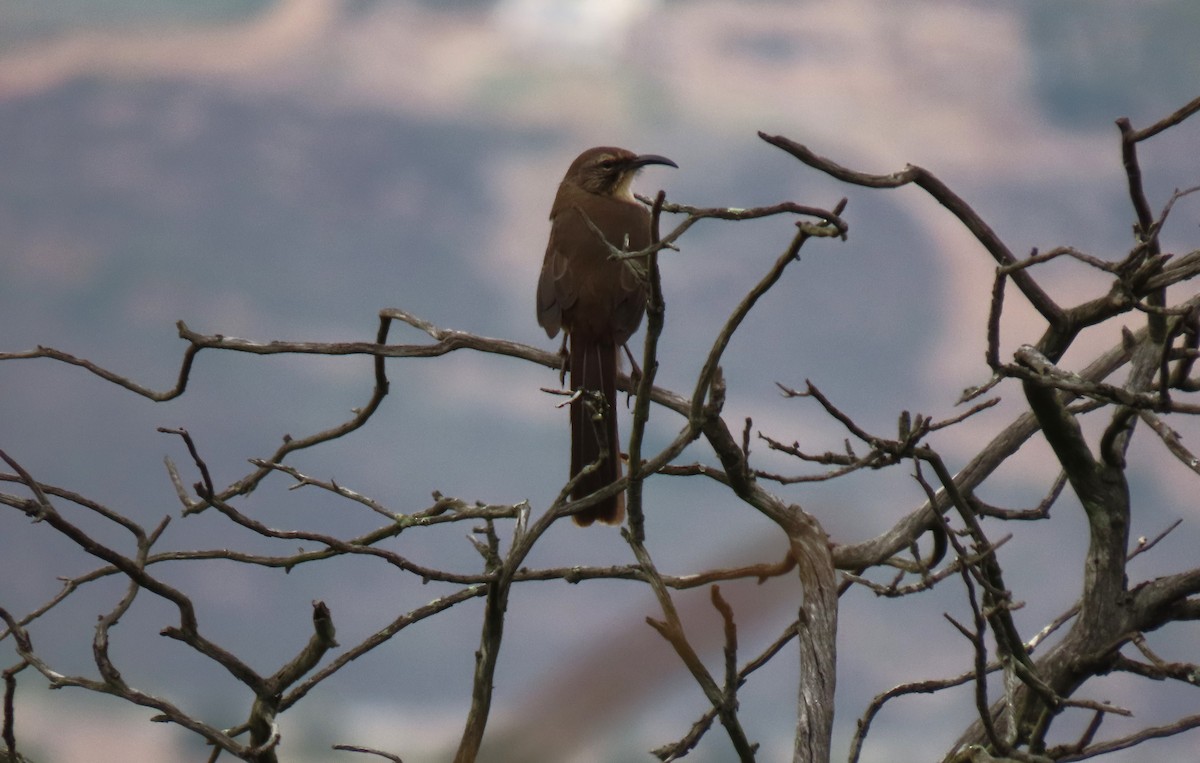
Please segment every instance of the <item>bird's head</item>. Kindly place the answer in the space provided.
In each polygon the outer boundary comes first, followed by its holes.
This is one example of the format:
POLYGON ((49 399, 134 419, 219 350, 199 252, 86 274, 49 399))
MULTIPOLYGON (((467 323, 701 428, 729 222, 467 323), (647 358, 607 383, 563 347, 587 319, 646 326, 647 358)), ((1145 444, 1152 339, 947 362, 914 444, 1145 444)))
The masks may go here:
POLYGON ((625 149, 613 147, 596 147, 585 151, 577 157, 568 170, 564 179, 564 183, 573 183, 589 193, 617 197, 633 202, 631 184, 638 171, 646 165, 656 164, 677 167, 674 161, 662 156, 653 154, 639 155, 625 149))

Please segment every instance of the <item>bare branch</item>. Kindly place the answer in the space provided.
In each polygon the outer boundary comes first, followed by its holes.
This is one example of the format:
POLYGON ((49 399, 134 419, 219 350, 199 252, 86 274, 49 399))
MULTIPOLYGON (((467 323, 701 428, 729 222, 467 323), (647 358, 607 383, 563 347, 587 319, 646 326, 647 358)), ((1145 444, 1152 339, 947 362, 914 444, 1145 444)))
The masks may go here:
POLYGON ((384 758, 395 763, 403 763, 402 759, 397 755, 370 748, 350 745, 334 745, 331 749, 342 751, 359 752, 384 758))
MULTIPOLYGON (((872 175, 850 170, 815 154, 804 146, 781 136, 771 136, 759 131, 759 138, 782 149, 807 165, 844 182, 871 188, 897 188, 912 183, 923 189, 957 218, 1001 266, 1016 264, 1016 259, 1006 245, 974 209, 930 172, 916 165, 909 165, 902 171, 888 175, 872 175)), ((1013 280, 1037 310, 1052 324, 1060 324, 1063 319, 1062 311, 1036 282, 1022 271, 1012 273, 1013 280)))
POLYGON ((727 683, 726 692, 720 689, 686 638, 683 627, 673 603, 644 545, 628 531, 622 531, 645 573, 666 619, 661 622, 647 616, 646 621, 672 646, 708 698, 727 733, 738 757, 742 762, 755 760, 756 745, 752 745, 747 738, 737 715, 736 694, 728 691, 736 690, 737 682, 727 683))

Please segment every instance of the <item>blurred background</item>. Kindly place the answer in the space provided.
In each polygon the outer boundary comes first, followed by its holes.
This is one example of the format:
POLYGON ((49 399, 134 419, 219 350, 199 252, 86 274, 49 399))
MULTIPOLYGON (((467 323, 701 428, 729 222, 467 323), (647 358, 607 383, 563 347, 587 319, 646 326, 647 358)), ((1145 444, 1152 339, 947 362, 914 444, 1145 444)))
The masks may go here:
MULTIPOLYGON (((51 345, 162 391, 173 386, 184 347, 174 326, 262 341, 372 341, 381 307, 401 307, 441 326, 555 348, 534 321, 533 297, 555 187, 581 149, 602 143, 671 156, 680 169, 649 168, 637 188, 686 204, 746 207, 787 200, 829 208, 846 195, 849 241, 814 240, 752 315, 727 352, 728 420, 814 452, 841 449, 844 432, 806 400, 782 400, 775 385, 813 382, 867 429, 889 436, 901 409, 949 418, 962 389, 986 381, 985 322, 994 264, 959 224, 918 189, 868 192, 835 184, 758 139, 755 131, 786 135, 849 167, 882 174, 918 162, 966 197, 1018 254, 1065 244, 1111 259, 1128 251, 1131 221, 1114 118, 1147 126, 1197 96, 1200 7, 1188 0, 1023 2, 673 2, 666 0, 293 0, 191 3, 166 0, 7 0, 0 8, 0 353, 51 345)), ((238 479, 288 435, 301 437, 343 421, 371 395, 371 360, 204 352, 183 398, 158 405, 65 364, 28 360, 0 363, 0 445, 37 478, 87 495, 149 527, 173 515, 157 550, 226 548, 286 555, 297 546, 258 540, 211 513, 183 519, 162 460, 170 456, 195 481, 184 446, 155 427, 187 427, 220 486, 238 479)), ((524 584, 515 589, 497 681, 487 760, 642 761, 648 749, 680 738, 705 709, 704 696, 643 618, 660 614, 644 585, 610 582, 524 584)), ((549 504, 567 476, 567 417, 540 388, 557 384, 555 372, 509 359, 463 352, 439 359, 390 361, 391 394, 365 429, 289 461, 406 513, 428 507, 434 490, 472 502, 549 504)), ((287 761, 350 760, 329 745, 346 742, 390 750, 408 761, 447 760, 464 723, 481 609, 476 600, 409 629, 321 685, 281 720, 287 761)), ((157 572, 194 598, 204 634, 270 674, 307 641, 312 599, 330 604, 342 645, 355 644, 405 611, 452 591, 361 558, 272 571, 225 563, 163 565, 157 572)), ((951 580, 933 592, 893 602, 856 589, 842 598, 836 756, 843 760, 856 719, 873 696, 899 683, 962 673, 971 666, 971 648, 940 615, 968 616, 962 589, 951 580)), ((662 263, 668 315, 658 383, 686 394, 722 321, 790 240, 791 219, 699 224, 662 263)), ((36 761, 204 760, 196 738, 135 708, 70 689, 50 694, 30 670, 19 677, 17 739, 36 761)), ((647 483, 649 546, 662 572, 678 574, 782 558, 784 543, 768 524, 717 486, 664 477, 647 483)), ((244 721, 251 699, 237 683, 181 645, 156 635, 178 615, 145 593, 112 634, 114 659, 129 682, 222 725, 244 721)), ((1018 535, 1000 555, 1028 638, 1077 598, 1086 527, 1069 489, 1047 523, 989 529, 1018 535)), ((1131 454, 1136 535, 1153 536, 1179 517, 1185 524, 1130 568, 1143 579, 1193 566, 1199 533, 1193 480, 1143 431, 1131 454)), ((837 543, 868 539, 923 502, 920 486, 903 470, 778 490, 817 516, 837 543)), ((0 513, 0 606, 23 615, 98 562, 10 509, 0 513)), ((937 760, 975 714, 969 689, 892 703, 875 720, 862 761, 937 760)), ((238 506, 275 527, 356 535, 378 524, 366 509, 275 477, 238 506)), ((93 625, 124 593, 118 580, 96 581, 31 628, 35 647, 58 671, 89 674, 93 625)), ((790 758, 798 666, 788 649, 742 690, 744 722, 766 761, 790 758)), ((759 652, 793 619, 802 592, 793 579, 721 586, 738 617, 743 662, 759 652)), ((1102 738, 1199 711, 1196 694, 1117 676, 1082 692, 1132 709, 1135 719, 1105 721, 1102 738)), ((1141 157, 1152 206, 1199 176, 1196 120, 1144 144, 1141 157)), ((615 530, 563 525, 545 537, 528 566, 629 564, 633 558, 615 530)), ((1004 505, 1034 506, 1057 472, 1035 440, 985 486, 981 498, 1004 505)), ((421 563, 469 573, 482 566, 461 525, 400 536, 387 546, 421 563)), ((1018 390, 1001 387, 1002 405, 930 441, 958 468, 1020 410, 1018 390)), ((713 670, 720 670, 719 620, 703 590, 678 595, 686 625, 713 670)), ((1069 305, 1107 291, 1107 281, 1077 266, 1041 269, 1052 295, 1069 305)), ((1039 337, 1041 325, 1014 296, 1007 304, 1003 353, 1039 337)), ((1182 201, 1164 238, 1168 252, 1195 248, 1195 202, 1182 201)), ((1196 749, 1189 739, 1160 741, 1105 760, 1185 759, 1196 749)), ((1196 625, 1151 636, 1166 659, 1195 659, 1196 625)), ((1117 340, 1117 326, 1083 336, 1064 364, 1077 368, 1117 340)), ((101 540, 132 554, 129 536, 64 506, 101 540)), ((755 466, 784 473, 812 472, 755 444, 755 466)), ((668 443, 681 422, 660 410, 650 422, 650 446, 668 443)), ((718 728, 691 759, 728 761, 731 749, 718 728)), ((712 461, 706 446, 693 446, 680 460, 712 461)), ((1194 450, 1200 427, 1175 422, 1194 450)), ((1063 721, 1064 740, 1089 719, 1063 721)))

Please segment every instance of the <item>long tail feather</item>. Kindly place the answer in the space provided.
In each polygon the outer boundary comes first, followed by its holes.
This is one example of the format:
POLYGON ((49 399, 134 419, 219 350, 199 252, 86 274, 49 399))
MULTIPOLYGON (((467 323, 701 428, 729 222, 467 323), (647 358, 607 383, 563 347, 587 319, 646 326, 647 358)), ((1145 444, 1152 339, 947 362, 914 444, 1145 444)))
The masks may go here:
MULTIPOLYGON (((606 456, 596 469, 577 484, 572 494, 572 499, 582 498, 610 484, 620 478, 619 440, 617 427, 616 404, 617 349, 615 345, 586 341, 577 341, 573 336, 570 351, 571 388, 601 392, 606 403, 603 423, 606 442, 606 456)), ((571 403, 571 430, 572 446, 571 473, 572 478, 601 455, 601 440, 591 411, 580 398, 571 403)), ((598 520, 606 524, 618 524, 623 520, 625 511, 623 494, 619 493, 595 506, 572 517, 577 525, 586 526, 598 520)))

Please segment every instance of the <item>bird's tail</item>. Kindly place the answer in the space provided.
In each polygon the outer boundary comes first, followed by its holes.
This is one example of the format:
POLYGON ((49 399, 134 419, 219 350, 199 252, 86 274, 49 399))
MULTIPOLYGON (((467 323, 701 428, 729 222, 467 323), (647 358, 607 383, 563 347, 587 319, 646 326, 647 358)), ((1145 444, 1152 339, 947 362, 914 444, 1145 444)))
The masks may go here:
MULTIPOLYGON (((570 351, 571 390, 582 389, 601 393, 605 403, 602 421, 595 421, 593 411, 581 398, 573 401, 570 405, 572 453, 570 474, 572 478, 600 457, 603 437, 606 456, 589 475, 585 476, 574 488, 571 499, 580 499, 618 480, 621 475, 616 409, 617 392, 616 387, 618 349, 614 344, 589 341, 578 341, 572 336, 570 351)), ((587 526, 598 520, 606 524, 619 524, 625 516, 624 493, 617 494, 590 508, 573 516, 575 524, 587 526)))

